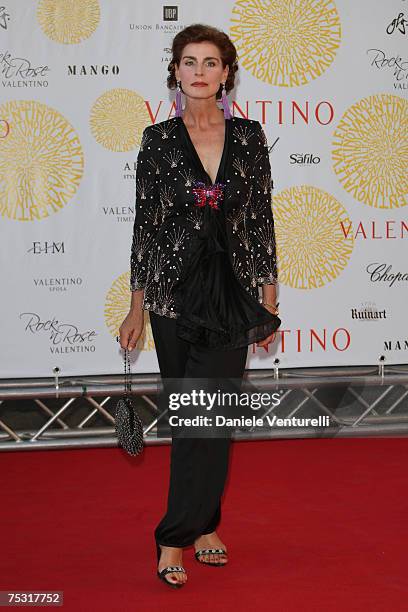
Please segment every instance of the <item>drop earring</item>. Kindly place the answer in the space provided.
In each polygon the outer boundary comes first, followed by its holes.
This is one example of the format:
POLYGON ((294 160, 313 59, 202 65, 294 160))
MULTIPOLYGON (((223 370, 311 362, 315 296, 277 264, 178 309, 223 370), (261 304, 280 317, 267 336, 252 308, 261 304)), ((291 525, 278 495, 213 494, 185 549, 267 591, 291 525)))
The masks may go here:
POLYGON ((180 86, 182 82, 178 80, 177 83, 176 99, 175 112, 175 116, 177 117, 181 117, 182 115, 182 101, 181 90, 180 86))
POLYGON ((226 95, 225 81, 221 84, 223 85, 222 94, 222 103, 224 111, 224 115, 225 119, 231 119, 232 117, 229 106, 228 102, 227 93, 226 95))

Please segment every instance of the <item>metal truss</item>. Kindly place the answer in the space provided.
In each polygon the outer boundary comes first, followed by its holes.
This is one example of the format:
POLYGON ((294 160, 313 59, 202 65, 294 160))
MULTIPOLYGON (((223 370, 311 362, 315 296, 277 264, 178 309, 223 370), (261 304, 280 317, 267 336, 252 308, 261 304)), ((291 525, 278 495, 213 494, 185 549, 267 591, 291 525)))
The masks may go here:
MULTIPOLYGON (((281 399, 279 406, 270 408, 256 416, 275 415, 279 418, 315 418, 328 415, 330 426, 245 427, 236 429, 232 437, 237 440, 283 438, 373 436, 406 436, 408 432, 408 365, 386 366, 374 366, 360 367, 253 370, 246 371, 243 383, 243 389, 273 393, 279 391, 281 399)), ((123 375, 45 379, 5 379, 0 382, 0 451, 65 448, 104 447, 117 446, 114 424, 116 403, 123 390, 123 375)), ((168 410, 159 409, 158 395, 161 385, 159 374, 132 375, 132 391, 138 412, 142 419, 146 444, 171 444, 171 433, 159 424, 168 410)))

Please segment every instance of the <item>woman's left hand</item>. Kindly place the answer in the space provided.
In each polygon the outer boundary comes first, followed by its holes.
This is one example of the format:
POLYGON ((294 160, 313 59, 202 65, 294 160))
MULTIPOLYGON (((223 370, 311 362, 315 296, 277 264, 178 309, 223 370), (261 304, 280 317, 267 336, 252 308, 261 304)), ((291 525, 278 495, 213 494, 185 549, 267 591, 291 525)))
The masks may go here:
POLYGON ((258 347, 262 347, 267 348, 270 342, 272 341, 274 334, 272 334, 260 342, 259 340, 256 344, 258 347))
MULTIPOLYGON (((272 341, 274 336, 274 331, 273 333, 264 339, 260 341, 259 340, 256 344, 258 347, 267 349, 268 345, 272 341)), ((265 310, 266 309, 273 314, 275 314, 274 309, 268 305, 264 305, 265 310)))

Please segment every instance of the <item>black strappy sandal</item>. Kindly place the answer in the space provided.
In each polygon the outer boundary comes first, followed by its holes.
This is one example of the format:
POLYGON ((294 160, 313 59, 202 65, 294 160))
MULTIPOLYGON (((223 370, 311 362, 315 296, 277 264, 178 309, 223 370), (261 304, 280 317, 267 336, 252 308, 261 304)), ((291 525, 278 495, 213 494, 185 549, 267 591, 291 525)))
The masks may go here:
MULTIPOLYGON (((172 582, 168 581, 165 577, 168 573, 177 572, 182 572, 187 574, 186 570, 181 566, 168 566, 161 570, 162 571, 157 570, 157 577, 171 587, 176 588, 181 588, 185 584, 181 582, 172 582)), ((161 554, 161 550, 160 546, 156 540, 157 562, 159 564, 161 554)))
POLYGON ((214 548, 216 549, 200 549, 195 552, 195 557, 199 563, 218 567, 223 566, 227 564, 227 562, 221 562, 215 563, 207 561, 200 561, 199 556, 205 555, 208 554, 222 554, 226 556, 227 556, 227 551, 223 549, 219 548, 214 548))

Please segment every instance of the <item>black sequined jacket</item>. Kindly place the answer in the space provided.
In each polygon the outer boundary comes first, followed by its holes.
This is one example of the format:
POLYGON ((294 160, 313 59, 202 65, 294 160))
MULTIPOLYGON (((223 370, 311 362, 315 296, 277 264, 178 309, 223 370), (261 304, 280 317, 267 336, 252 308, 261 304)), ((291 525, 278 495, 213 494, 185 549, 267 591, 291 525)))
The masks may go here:
MULTIPOLYGON (((145 289, 142 308, 170 318, 177 318, 179 314, 174 296, 174 289, 188 261, 190 250, 203 221, 203 208, 197 205, 197 199, 192 191, 198 180, 210 187, 212 183, 202 164, 182 118, 176 117, 144 128, 137 160, 135 216, 130 262, 130 291, 145 289)), ((274 224, 271 196, 272 184, 267 138, 259 121, 235 117, 226 121, 224 147, 215 183, 221 182, 224 186, 222 203, 229 255, 233 271, 241 284, 258 300, 260 285, 277 283, 277 269, 274 224)))

